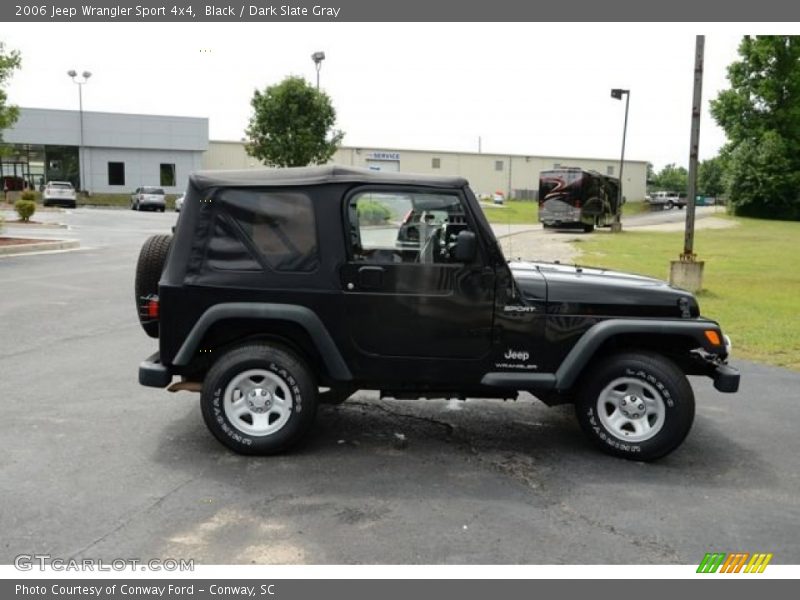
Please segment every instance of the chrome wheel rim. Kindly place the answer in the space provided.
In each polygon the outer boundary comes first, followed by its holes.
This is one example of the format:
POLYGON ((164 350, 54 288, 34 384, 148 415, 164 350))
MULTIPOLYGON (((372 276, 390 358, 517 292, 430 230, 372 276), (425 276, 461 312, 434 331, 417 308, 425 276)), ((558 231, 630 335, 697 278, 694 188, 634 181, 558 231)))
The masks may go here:
POLYGON ((224 411, 228 420, 237 430, 248 435, 260 437, 272 435, 281 430, 289 420, 293 403, 293 397, 290 389, 286 382, 274 372, 263 369, 251 369, 238 374, 228 383, 223 396, 224 411))
POLYGON ((652 385, 639 379, 622 377, 613 380, 599 394, 597 402, 597 415, 604 427, 615 437, 621 441, 630 442, 641 442, 649 440, 659 433, 665 423, 666 407, 662 394, 652 385))

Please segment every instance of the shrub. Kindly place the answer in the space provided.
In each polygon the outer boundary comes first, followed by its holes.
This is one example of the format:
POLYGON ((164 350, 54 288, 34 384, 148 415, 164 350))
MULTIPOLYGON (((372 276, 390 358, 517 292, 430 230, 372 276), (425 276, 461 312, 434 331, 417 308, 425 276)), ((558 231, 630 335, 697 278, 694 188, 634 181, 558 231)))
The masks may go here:
POLYGON ((384 223, 391 218, 391 212, 389 208, 378 202, 370 200, 365 200, 358 203, 358 216, 360 222, 369 225, 379 225, 384 223))
POLYGON ((21 200, 26 201, 31 201, 35 202, 36 198, 36 195, 34 191, 30 190, 27 190, 22 192, 21 196, 21 200))
POLYGON ((31 216, 35 213, 36 205, 34 201, 28 200, 18 200, 14 206, 16 211, 23 222, 28 222, 31 216))

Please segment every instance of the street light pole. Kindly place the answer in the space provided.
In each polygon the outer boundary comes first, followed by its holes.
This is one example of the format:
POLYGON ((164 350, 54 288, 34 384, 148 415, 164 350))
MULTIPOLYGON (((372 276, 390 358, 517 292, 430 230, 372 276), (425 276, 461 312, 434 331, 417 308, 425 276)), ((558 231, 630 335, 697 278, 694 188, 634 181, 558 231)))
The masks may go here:
POLYGON ((325 53, 321 51, 317 51, 312 54, 311 57, 315 64, 316 70, 316 87, 318 91, 319 89, 320 73, 322 62, 326 58, 325 53))
POLYGON ((84 154, 84 124, 82 102, 82 86, 87 83, 92 74, 88 71, 83 71, 82 76, 83 80, 76 80, 77 74, 76 70, 70 70, 67 74, 78 87, 79 93, 79 108, 80 130, 79 161, 79 173, 80 181, 79 190, 86 191, 83 154, 84 154))
POLYGON ((621 215, 623 199, 623 180, 624 160, 627 128, 630 90, 618 89, 611 89, 611 97, 620 100, 624 94, 626 98, 624 122, 621 155, 619 170, 619 184, 617 204, 613 222, 611 229, 612 232, 618 232, 622 231, 621 219, 621 215))

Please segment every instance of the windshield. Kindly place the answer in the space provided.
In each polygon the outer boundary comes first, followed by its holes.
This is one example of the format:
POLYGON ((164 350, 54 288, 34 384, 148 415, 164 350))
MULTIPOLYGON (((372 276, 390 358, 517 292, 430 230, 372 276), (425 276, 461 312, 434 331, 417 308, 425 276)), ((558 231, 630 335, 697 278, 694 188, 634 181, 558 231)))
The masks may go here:
POLYGON ((163 189, 159 188, 151 187, 146 187, 142 188, 142 194, 148 194, 163 195, 165 194, 163 189))

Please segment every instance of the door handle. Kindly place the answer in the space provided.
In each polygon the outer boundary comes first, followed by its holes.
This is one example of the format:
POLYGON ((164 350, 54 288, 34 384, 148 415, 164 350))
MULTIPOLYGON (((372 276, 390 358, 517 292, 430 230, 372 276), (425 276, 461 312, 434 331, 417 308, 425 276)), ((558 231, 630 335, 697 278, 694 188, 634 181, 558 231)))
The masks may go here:
POLYGON ((358 269, 358 275, 357 279, 359 287, 367 289, 376 289, 382 287, 385 270, 383 267, 373 266, 364 266, 358 269))

